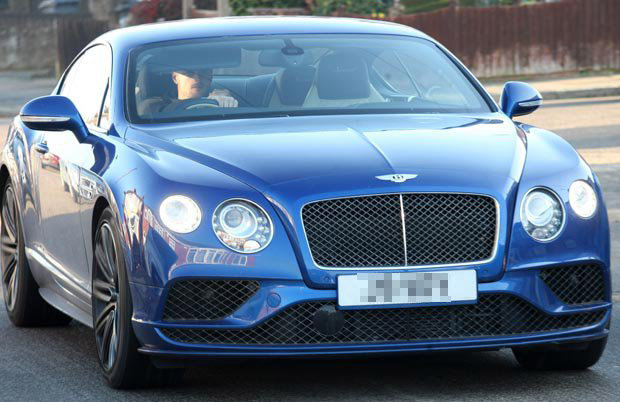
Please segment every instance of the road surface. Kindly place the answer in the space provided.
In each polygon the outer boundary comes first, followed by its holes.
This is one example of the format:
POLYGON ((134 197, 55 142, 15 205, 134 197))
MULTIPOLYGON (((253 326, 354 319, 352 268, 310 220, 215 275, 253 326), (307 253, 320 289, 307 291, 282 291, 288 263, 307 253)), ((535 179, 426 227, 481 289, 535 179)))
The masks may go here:
MULTIPOLYGON (((0 305, 0 400, 116 400, 120 398, 130 401, 205 400, 221 401, 314 400, 390 401, 395 400, 552 400, 573 401, 594 400, 605 401, 620 400, 620 315, 617 303, 612 324, 610 341, 603 359, 592 369, 581 372, 529 372, 518 367, 509 351, 466 353, 448 353, 387 358, 343 360, 256 360, 219 363, 210 367, 189 369, 184 385, 172 389, 119 392, 107 388, 100 374, 91 330, 76 323, 64 328, 15 329, 7 319, 4 306, 0 305)), ((529 123, 554 130, 573 144, 592 165, 603 185, 612 227, 613 271, 616 290, 620 281, 620 137, 620 98, 570 100, 550 102, 540 111, 520 119, 529 123)), ((0 121, 0 133, 6 133, 6 121, 0 121)), ((620 302, 617 291, 614 298, 620 302)))

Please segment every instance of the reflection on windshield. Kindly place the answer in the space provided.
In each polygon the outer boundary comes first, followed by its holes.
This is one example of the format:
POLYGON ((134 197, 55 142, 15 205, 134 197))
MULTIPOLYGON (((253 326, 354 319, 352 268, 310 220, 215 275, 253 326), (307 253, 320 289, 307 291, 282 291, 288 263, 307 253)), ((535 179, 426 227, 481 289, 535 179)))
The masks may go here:
POLYGON ((216 39, 169 42, 145 46, 132 52, 128 85, 129 101, 128 109, 132 122, 155 122, 254 117, 329 114, 490 112, 489 106, 479 91, 447 56, 431 42, 423 39, 380 35, 314 35, 253 36, 230 39, 216 39))

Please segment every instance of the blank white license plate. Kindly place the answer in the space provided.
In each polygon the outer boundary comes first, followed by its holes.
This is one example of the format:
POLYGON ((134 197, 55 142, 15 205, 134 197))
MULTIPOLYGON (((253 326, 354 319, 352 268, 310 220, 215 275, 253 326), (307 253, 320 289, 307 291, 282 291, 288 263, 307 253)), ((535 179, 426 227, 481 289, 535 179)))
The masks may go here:
POLYGON ((475 270, 457 270, 459 271, 400 273, 359 273, 355 275, 338 275, 338 304, 343 307, 381 305, 443 303, 477 301, 477 279, 475 270))

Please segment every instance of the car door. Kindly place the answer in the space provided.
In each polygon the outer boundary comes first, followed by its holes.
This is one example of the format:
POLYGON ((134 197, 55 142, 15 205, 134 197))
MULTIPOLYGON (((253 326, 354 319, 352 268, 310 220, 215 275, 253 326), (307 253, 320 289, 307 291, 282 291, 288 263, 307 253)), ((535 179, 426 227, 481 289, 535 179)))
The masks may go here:
MULTIPOLYGON (((41 224, 44 234, 44 241, 41 252, 56 276, 57 282, 73 298, 77 298, 84 303, 77 303, 90 305, 90 273, 80 216, 81 190, 80 167, 93 161, 93 149, 89 143, 80 143, 71 131, 61 132, 46 132, 42 141, 38 145, 41 161, 38 180, 39 187, 41 224)), ((110 76, 111 58, 109 47, 102 45, 97 45, 85 51, 73 64, 62 82, 59 94, 67 97, 72 100, 91 133, 105 131, 100 127, 102 110, 110 76)))

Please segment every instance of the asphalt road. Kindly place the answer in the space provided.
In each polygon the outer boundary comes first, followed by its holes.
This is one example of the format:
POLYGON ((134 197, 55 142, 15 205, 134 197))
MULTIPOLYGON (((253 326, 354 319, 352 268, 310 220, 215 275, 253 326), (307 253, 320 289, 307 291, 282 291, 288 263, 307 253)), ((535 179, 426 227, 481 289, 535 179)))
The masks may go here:
MULTIPOLYGON (((415 355, 393 358, 368 358, 352 360, 254 360, 218 363, 206 368, 189 369, 183 386, 167 389, 121 392, 108 389, 100 376, 91 329, 77 324, 62 328, 41 328, 19 329, 13 327, 8 320, 4 308, 0 305, 0 400, 123 400, 292 400, 473 400, 550 400, 579 401, 595 399, 603 401, 620 400, 620 315, 617 302, 606 354, 594 368, 580 372, 529 372, 518 367, 509 351, 415 355)), ((620 97, 549 102, 542 110, 521 119, 529 123, 554 130, 571 142, 591 164, 601 180, 610 216, 612 235, 614 289, 619 289, 620 277, 620 97)), ((0 133, 4 135, 6 128, 0 119, 0 133)), ((616 290, 614 299, 620 303, 620 293, 616 290)))

